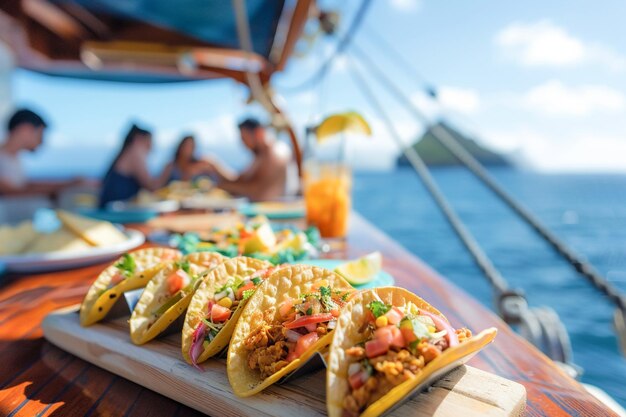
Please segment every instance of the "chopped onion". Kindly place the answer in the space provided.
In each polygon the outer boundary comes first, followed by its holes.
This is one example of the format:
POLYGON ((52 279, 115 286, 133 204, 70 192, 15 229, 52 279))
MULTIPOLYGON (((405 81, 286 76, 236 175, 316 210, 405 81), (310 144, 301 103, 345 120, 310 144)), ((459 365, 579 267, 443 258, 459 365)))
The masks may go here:
POLYGON ((349 368, 348 369, 348 375, 351 376, 355 374, 361 370, 361 365, 357 362, 350 364, 349 368))
POLYGON ((336 320, 332 320, 327 323, 327 329, 331 330, 336 328, 337 321, 336 320))
POLYGON ((197 360, 203 352, 203 346, 204 338, 206 334, 207 327, 204 323, 200 322, 198 326, 195 330, 192 336, 192 342, 189 353, 193 366, 199 370, 204 370, 197 364, 197 360))
POLYGON ((231 287, 229 287, 227 288, 228 296, 234 303, 235 299, 235 294, 231 287))
POLYGON ((458 345, 459 341, 454 328, 443 318, 427 311, 420 309, 420 315, 424 315, 430 317, 435 324, 435 326, 439 331, 443 330, 447 331, 446 337, 447 335, 448 343, 449 347, 453 347, 458 345))
POLYGON ((288 338, 286 339, 292 342, 297 342, 302 336, 301 334, 293 330, 288 329, 285 333, 285 337, 288 338))

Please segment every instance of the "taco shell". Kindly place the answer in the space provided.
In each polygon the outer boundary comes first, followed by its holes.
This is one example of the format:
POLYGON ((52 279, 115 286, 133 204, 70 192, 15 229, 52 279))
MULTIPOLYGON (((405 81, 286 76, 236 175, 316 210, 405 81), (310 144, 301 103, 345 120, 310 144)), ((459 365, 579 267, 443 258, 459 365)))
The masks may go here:
POLYGON ((258 372, 250 369, 247 364, 249 353, 244 345, 244 341, 249 334, 265 321, 264 314, 268 315, 270 319, 278 321, 279 317, 277 306, 288 298, 296 298, 305 292, 308 284, 321 280, 327 280, 329 285, 334 289, 345 290, 353 290, 352 286, 343 278, 331 271, 322 268, 305 265, 296 265, 279 269, 264 281, 248 301, 238 320, 230 342, 227 359, 227 374, 234 393, 241 397, 251 396, 261 391, 295 370, 305 363, 311 356, 325 347, 332 341, 333 331, 322 337, 312 346, 299 357, 277 372, 262 381, 258 372))
POLYGON ((129 291, 145 287, 158 271, 164 267, 164 262, 181 258, 181 253, 177 250, 166 248, 148 248, 140 249, 130 253, 136 263, 136 270, 133 276, 127 278, 111 288, 107 289, 114 276, 121 272, 115 265, 123 259, 118 259, 101 273, 89 289, 80 308, 80 323, 85 327, 104 319, 123 293, 129 291))
MULTIPOLYGON (((366 319, 367 309, 366 305, 375 300, 381 300, 385 303, 402 308, 410 302, 419 308, 445 318, 440 312, 418 296, 402 288, 394 287, 383 287, 358 292, 341 311, 329 350, 326 393, 327 399, 327 409, 329 417, 341 417, 343 412, 343 400, 349 393, 348 372, 349 362, 346 357, 345 350, 354 346, 363 341, 363 336, 359 333, 359 329, 366 319)), ((428 363, 416 377, 396 386, 381 398, 373 403, 361 413, 361 417, 375 417, 381 415, 399 403, 417 387, 436 371, 463 359, 480 350, 493 341, 498 331, 494 328, 490 328, 454 347, 450 347, 443 351, 439 356, 428 363)))
MULTIPOLYGON (((188 307, 182 334, 182 354, 185 360, 191 364, 190 349, 192 344, 194 332, 203 317, 207 314, 206 310, 208 301, 215 296, 215 291, 226 283, 234 276, 246 277, 259 270, 271 267, 272 263, 244 256, 230 259, 211 270, 203 280, 194 294, 188 307)), ((225 325, 198 358, 197 363, 203 362, 222 351, 228 345, 238 319, 248 301, 241 301, 225 325)))
POLYGON ((130 336, 133 343, 138 344, 143 344, 151 340, 160 334, 186 310, 196 289, 200 285, 204 278, 203 274, 222 263, 226 258, 216 252, 200 252, 187 255, 181 261, 190 263, 190 275, 200 275, 190 291, 186 293, 180 293, 183 297, 161 314, 156 315, 155 311, 162 307, 166 301, 161 300, 161 295, 167 291, 167 278, 181 267, 176 262, 172 262, 158 272, 148 283, 133 311, 129 321, 130 329, 130 336))

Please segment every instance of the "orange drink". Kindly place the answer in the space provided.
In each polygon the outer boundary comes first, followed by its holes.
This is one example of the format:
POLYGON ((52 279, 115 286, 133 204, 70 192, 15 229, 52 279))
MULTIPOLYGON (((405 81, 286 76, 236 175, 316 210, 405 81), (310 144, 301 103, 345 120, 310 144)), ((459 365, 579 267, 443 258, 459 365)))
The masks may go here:
POLYGON ((327 238, 342 238, 346 236, 348 225, 348 220, 351 207, 351 174, 349 169, 346 165, 338 163, 314 163, 310 160, 304 171, 304 193, 306 208, 307 223, 318 228, 322 237, 327 238))

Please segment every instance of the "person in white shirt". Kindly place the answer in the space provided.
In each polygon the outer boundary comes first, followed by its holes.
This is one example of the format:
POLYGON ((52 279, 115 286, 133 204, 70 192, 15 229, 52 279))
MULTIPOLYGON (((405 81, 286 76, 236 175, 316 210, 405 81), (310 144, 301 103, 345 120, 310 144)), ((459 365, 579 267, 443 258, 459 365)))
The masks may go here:
POLYGON ((54 198, 64 188, 82 183, 82 180, 59 181, 29 181, 20 160, 20 154, 24 152, 34 152, 41 146, 45 129, 47 125, 43 118, 33 111, 26 109, 20 109, 15 112, 8 121, 6 138, 0 145, 0 195, 4 196, 25 195, 46 195, 54 198))

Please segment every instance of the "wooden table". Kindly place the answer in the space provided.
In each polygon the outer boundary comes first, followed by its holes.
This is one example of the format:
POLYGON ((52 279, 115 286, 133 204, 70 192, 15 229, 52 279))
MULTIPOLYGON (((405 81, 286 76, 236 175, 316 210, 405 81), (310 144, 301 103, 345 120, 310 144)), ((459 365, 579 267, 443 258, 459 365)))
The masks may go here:
MULTIPOLYGON (((199 413, 81 360, 49 344, 43 339, 40 324, 47 312, 80 302, 91 283, 105 265, 96 265, 71 271, 24 276, 5 276, 0 287, 0 415, 5 416, 158 416, 195 416, 199 413)), ((516 334, 495 315, 464 292, 444 279, 418 259, 358 215, 354 215, 345 249, 333 254, 337 258, 353 258, 378 249, 384 254, 384 268, 394 276, 398 285, 414 291, 440 309, 456 327, 466 325, 475 330, 493 326, 500 330, 495 343, 470 362, 474 366, 497 374, 520 383, 526 387, 528 398, 526 416, 551 415, 610 416, 614 414, 558 368, 546 357, 516 334)))

